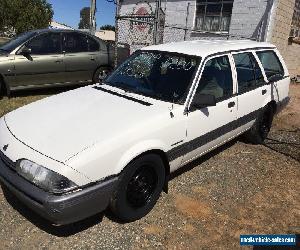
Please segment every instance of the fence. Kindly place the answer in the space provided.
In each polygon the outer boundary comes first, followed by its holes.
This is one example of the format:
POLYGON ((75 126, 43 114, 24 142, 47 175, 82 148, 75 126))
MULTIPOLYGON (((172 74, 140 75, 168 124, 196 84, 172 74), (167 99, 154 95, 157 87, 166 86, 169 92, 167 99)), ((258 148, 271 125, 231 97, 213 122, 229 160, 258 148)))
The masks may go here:
MULTIPOLYGON (((117 43, 122 43, 129 44, 131 52, 146 46, 170 42, 200 39, 228 39, 233 37, 237 39, 250 38, 236 35, 230 35, 229 32, 212 32, 198 31, 192 28, 195 26, 194 19, 194 14, 196 2, 188 2, 184 7, 181 3, 179 6, 176 2, 166 1, 162 5, 161 0, 148 0, 149 2, 143 0, 133 4, 122 4, 118 9, 116 19, 116 35, 117 43)), ((228 21, 226 27, 230 27, 230 21, 228 21)))

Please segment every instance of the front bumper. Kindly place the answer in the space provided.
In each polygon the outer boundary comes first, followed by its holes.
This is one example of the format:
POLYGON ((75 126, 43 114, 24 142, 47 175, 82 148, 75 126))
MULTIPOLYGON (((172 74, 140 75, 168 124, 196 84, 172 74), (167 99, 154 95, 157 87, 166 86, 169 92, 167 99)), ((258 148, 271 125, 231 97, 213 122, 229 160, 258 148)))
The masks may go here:
POLYGON ((7 162, 0 158, 0 183, 5 186, 20 200, 27 206, 46 219, 55 224, 60 225, 69 224, 83 219, 98 213, 106 209, 109 203, 112 194, 118 181, 118 177, 112 177, 105 181, 88 186, 76 192, 60 195, 55 195, 44 191, 26 180, 20 176, 11 168, 7 162))

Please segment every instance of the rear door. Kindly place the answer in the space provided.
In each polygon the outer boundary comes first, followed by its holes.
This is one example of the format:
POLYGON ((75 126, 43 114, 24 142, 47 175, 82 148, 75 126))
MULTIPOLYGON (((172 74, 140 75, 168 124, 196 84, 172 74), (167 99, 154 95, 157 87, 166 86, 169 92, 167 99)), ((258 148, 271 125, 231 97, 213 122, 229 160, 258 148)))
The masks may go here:
POLYGON ((234 123, 237 117, 237 98, 235 94, 236 90, 233 79, 233 65, 228 54, 225 55, 209 58, 204 62, 204 68, 202 72, 201 77, 196 89, 195 93, 206 94, 210 94, 215 96, 217 102, 216 106, 209 107, 198 110, 190 110, 187 116, 187 122, 188 152, 184 157, 183 161, 186 162, 190 161, 211 149, 226 141, 235 135, 234 128, 235 130, 234 123))
POLYGON ((261 68, 258 63, 258 57, 251 51, 246 52, 233 53, 233 57, 235 65, 236 70, 238 93, 238 119, 240 127, 239 128, 239 133, 251 127, 254 121, 258 116, 259 113, 264 105, 269 102, 271 88, 267 83, 263 74, 261 68))
POLYGON ((15 86, 33 86, 49 84, 56 83, 61 83, 65 81, 64 72, 65 71, 62 52, 61 47, 61 33, 57 32, 49 32, 38 35, 29 41, 24 45, 28 48, 31 49, 31 53, 28 57, 18 54, 15 55, 15 65, 16 79, 15 86))
POLYGON ((92 80, 93 74, 97 67, 97 63, 96 52, 89 52, 89 46, 88 42, 87 35, 83 33, 73 32, 64 32, 64 46, 63 50, 65 55, 64 58, 66 70, 66 76, 67 82, 73 82, 71 83, 90 81, 92 80))

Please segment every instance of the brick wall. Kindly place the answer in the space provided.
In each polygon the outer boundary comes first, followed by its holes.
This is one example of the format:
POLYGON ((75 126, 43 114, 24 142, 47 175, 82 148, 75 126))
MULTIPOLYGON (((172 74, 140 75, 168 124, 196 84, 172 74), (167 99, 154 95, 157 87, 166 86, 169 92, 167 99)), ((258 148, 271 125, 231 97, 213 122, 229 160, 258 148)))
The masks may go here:
POLYGON ((271 43, 275 44, 281 53, 284 58, 289 70, 289 72, 292 77, 300 74, 300 45, 296 44, 288 45, 288 39, 294 10, 295 0, 278 0, 275 11, 273 21, 272 28, 269 40, 271 43))

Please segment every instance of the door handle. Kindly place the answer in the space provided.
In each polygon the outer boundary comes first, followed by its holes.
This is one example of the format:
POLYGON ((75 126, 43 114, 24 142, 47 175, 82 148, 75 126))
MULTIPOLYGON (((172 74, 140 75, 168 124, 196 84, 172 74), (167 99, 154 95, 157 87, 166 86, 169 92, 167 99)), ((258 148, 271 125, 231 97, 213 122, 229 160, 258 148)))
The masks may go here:
POLYGON ((89 60, 94 61, 95 61, 95 58, 92 58, 89 60))
POLYGON ((228 108, 231 108, 235 106, 235 102, 233 101, 228 103, 228 108))
POLYGON ((63 60, 56 60, 55 63, 59 63, 63 62, 63 60))
POLYGON ((265 89, 263 90, 262 91, 262 95, 265 95, 267 92, 267 90, 265 89))

